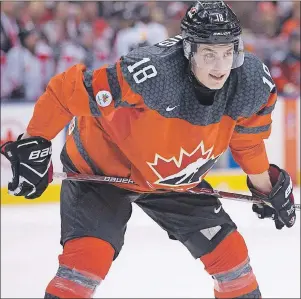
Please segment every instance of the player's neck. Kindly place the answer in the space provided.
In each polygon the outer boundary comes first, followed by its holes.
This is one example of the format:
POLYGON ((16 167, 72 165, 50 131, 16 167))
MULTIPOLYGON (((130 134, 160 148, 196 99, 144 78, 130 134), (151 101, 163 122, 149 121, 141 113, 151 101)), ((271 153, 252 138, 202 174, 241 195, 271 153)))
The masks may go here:
POLYGON ((204 105, 208 106, 213 104, 213 103, 217 90, 214 90, 210 89, 204 85, 200 82, 199 83, 197 86, 195 86, 197 94, 198 99, 201 104, 204 105))
POLYGON ((200 104, 208 106, 213 104, 214 98, 217 91, 218 90, 214 90, 207 87, 196 78, 194 74, 191 70, 189 70, 190 74, 190 78, 192 83, 193 83, 197 96, 198 100, 199 100, 200 104))

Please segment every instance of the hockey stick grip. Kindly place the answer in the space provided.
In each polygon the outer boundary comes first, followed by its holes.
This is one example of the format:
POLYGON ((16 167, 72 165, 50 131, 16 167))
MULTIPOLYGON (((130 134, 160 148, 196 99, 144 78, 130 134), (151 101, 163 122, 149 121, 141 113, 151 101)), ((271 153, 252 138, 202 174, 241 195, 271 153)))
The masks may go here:
MULTIPOLYGON (((65 180, 80 181, 87 181, 103 183, 112 184, 112 183, 129 184, 135 184, 135 182, 129 178, 109 176, 105 176, 89 174, 84 174, 65 172, 57 173, 59 172, 53 172, 53 178, 65 180)), ((240 201, 252 203, 264 203, 260 198, 255 198, 249 195, 234 193, 216 190, 212 189, 208 189, 195 187, 196 188, 190 189, 186 192, 190 193, 199 194, 205 194, 218 197, 218 198, 225 199, 240 201)), ((296 211, 300 211, 300 204, 295 204, 296 211)), ((170 189, 165 191, 170 192, 170 189)))

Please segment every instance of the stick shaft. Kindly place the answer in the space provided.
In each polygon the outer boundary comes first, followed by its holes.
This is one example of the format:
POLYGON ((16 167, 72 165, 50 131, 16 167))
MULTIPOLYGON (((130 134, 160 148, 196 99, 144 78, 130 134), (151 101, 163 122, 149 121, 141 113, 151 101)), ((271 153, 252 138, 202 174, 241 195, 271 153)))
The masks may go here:
MULTIPOLYGON (((135 184, 134 181, 128 178, 121 177, 107 176, 94 175, 90 174, 86 174, 68 173, 64 172, 60 173, 56 172, 52 176, 57 179, 77 181, 87 181, 103 183, 112 184, 112 183, 129 184, 135 184)), ((205 194, 218 197, 218 198, 253 203, 264 203, 261 199, 253 197, 249 195, 227 192, 196 187, 195 188, 187 190, 188 193, 199 194, 205 194)), ((300 212, 300 204, 295 204, 295 209, 300 212)))
POLYGON ((58 173, 59 172, 54 172, 53 174, 53 178, 65 180, 80 181, 90 181, 106 183, 114 183, 131 184, 135 184, 131 179, 122 177, 106 176, 94 175, 88 174, 68 173, 64 172, 58 173))

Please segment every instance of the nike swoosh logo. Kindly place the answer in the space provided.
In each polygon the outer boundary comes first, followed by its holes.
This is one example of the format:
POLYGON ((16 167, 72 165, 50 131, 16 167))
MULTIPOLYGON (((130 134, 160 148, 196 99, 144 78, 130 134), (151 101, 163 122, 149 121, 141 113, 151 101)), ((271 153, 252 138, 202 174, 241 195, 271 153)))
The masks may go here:
POLYGON ((178 106, 170 107, 168 106, 166 109, 167 112, 169 112, 173 110, 180 105, 176 105, 178 106))
POLYGON ((219 213, 222 207, 222 205, 218 206, 220 207, 214 209, 214 211, 216 214, 219 213))

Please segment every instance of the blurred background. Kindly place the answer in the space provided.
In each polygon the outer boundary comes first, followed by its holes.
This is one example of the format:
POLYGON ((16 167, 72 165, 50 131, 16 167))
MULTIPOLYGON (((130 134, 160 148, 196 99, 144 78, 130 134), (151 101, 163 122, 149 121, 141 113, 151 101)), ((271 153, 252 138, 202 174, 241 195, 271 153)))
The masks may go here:
MULTIPOLYGON (((1 101, 35 101, 43 91, 47 83, 52 76, 79 62, 85 63, 88 68, 97 68, 107 63, 111 63, 135 47, 156 43, 179 33, 179 27, 180 21, 191 1, 166 1, 162 2, 152 1, 121 2, 113 1, 106 2, 74 1, 65 2, 57 1, 35 1, 21 2, 3 1, 1 7, 1 101)), ((300 1, 295 1, 226 1, 233 9, 240 19, 243 27, 243 34, 246 50, 256 53, 269 67, 276 83, 280 93, 286 93, 299 92, 300 86, 300 1)))
MULTIPOLYGON (((1 133, 1 143, 16 138, 24 129, 31 115, 34 103, 43 92, 51 77, 78 63, 83 63, 90 69, 98 68, 105 64, 113 62, 134 48, 145 45, 151 45, 180 33, 180 21, 191 1, 121 1, 101 1, 97 2, 83 1, 29 1, 25 2, 1 1, 1 8, 1 133)), ((268 150, 273 162, 289 169, 296 184, 299 180, 299 130, 300 74, 300 1, 225 1, 230 5, 241 20, 245 49, 258 55, 269 68, 278 90, 279 100, 274 114, 273 133, 267 144, 268 150)), ((226 153, 216 167, 220 169, 237 169, 238 165, 233 160, 230 153, 226 153)))

